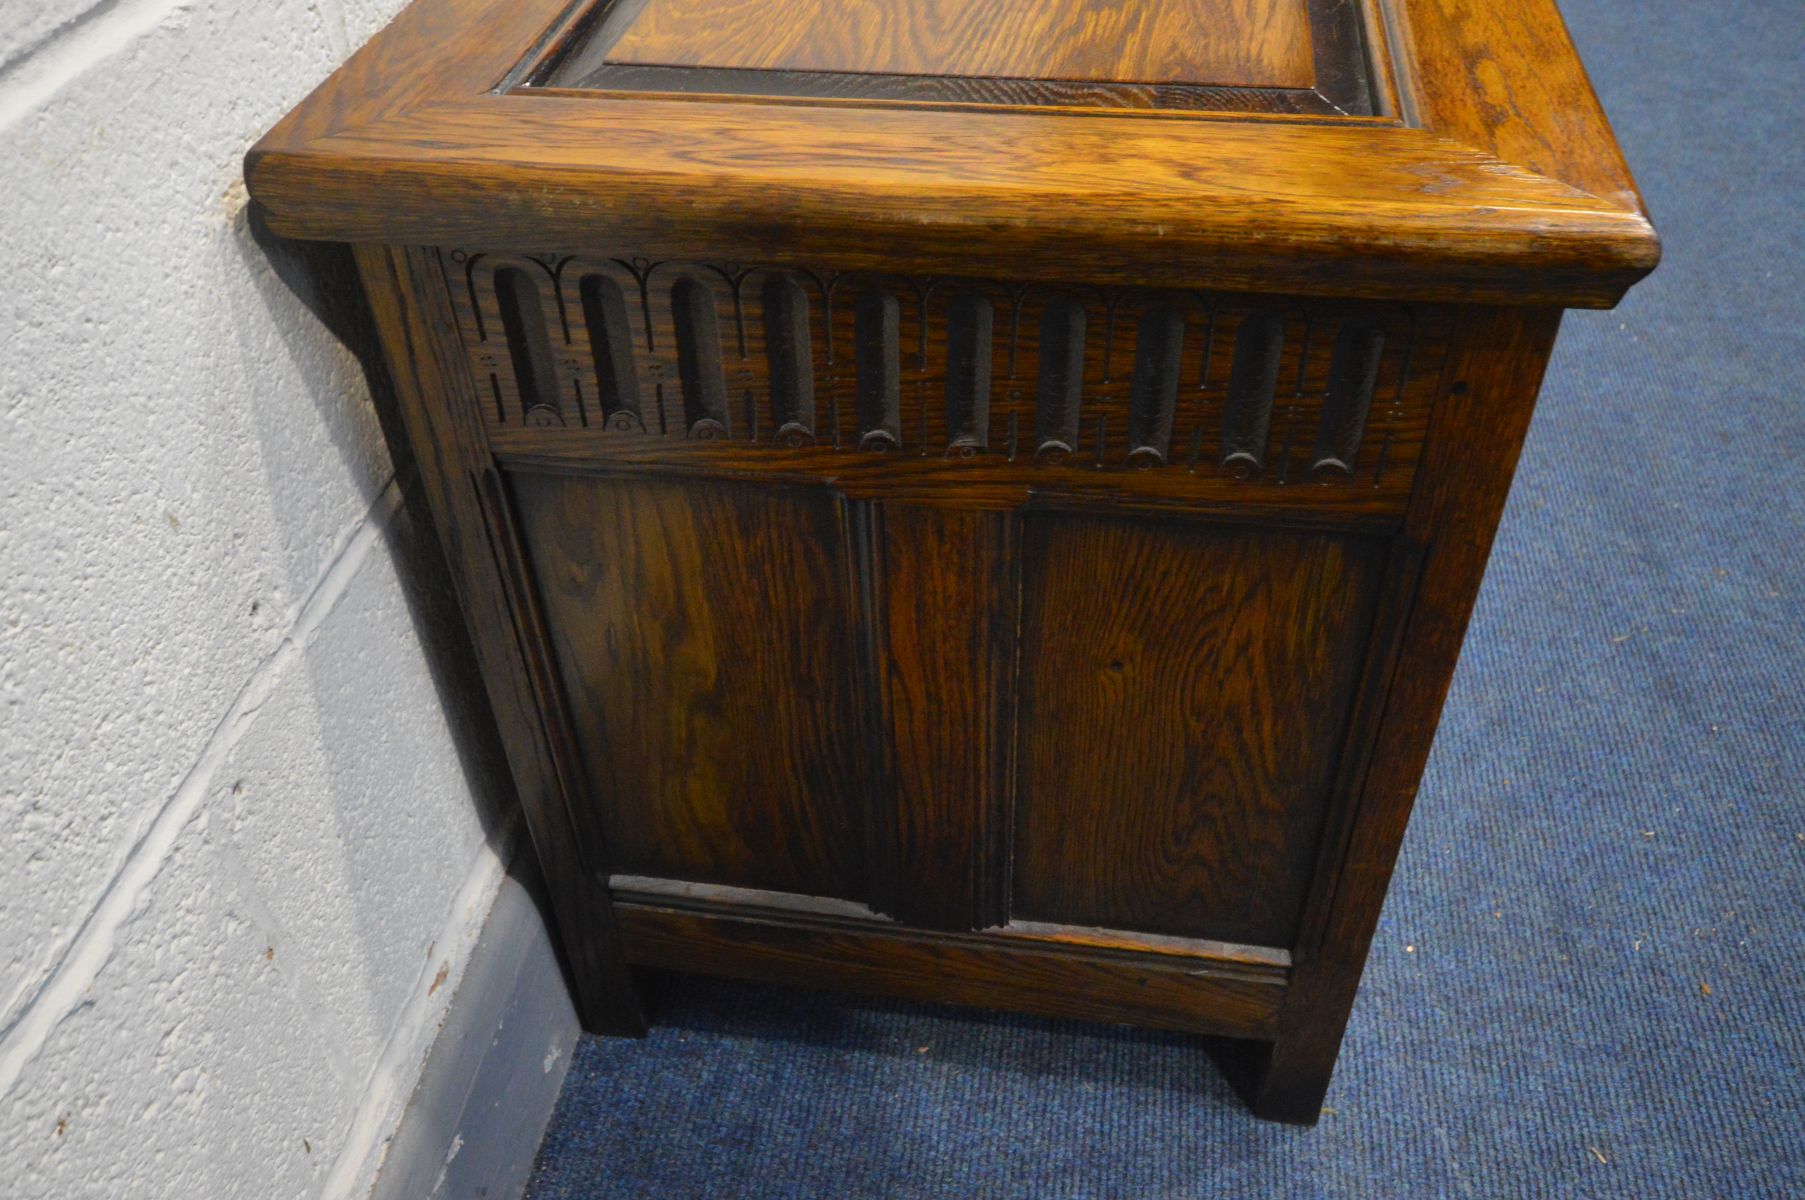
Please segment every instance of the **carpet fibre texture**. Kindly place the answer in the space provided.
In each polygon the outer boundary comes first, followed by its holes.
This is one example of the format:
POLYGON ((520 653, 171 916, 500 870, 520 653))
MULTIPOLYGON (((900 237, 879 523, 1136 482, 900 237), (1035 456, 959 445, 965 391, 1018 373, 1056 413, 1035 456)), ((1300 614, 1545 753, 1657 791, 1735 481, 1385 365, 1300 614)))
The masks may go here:
POLYGON ((1565 12, 1666 241, 1665 264, 1615 312, 1570 314, 1535 420, 1321 1124, 1308 1132, 1250 1118, 1197 1045, 1184 1037, 705 980, 654 978, 655 1029, 647 1041, 583 1040, 528 1188, 531 1200, 990 1197, 1805 1197, 1805 302, 1805 134, 1797 65, 1805 60, 1805 3, 1566 1, 1565 12))

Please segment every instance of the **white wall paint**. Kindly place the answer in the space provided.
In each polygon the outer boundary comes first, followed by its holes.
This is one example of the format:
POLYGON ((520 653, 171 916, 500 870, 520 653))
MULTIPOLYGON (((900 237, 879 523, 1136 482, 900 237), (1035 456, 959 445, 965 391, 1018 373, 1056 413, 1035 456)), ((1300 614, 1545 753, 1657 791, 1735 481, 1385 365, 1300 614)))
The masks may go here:
POLYGON ((0 624, 0 1172, 8 1197, 342 1196, 366 1191, 497 884, 510 829, 498 813, 493 759, 453 733, 477 722, 441 702, 430 645, 451 618, 385 449, 358 364, 309 311, 308 278, 285 253, 278 274, 247 223, 239 160, 254 139, 402 5, 403 0, 54 0, 0 6, 0 270, 0 624))

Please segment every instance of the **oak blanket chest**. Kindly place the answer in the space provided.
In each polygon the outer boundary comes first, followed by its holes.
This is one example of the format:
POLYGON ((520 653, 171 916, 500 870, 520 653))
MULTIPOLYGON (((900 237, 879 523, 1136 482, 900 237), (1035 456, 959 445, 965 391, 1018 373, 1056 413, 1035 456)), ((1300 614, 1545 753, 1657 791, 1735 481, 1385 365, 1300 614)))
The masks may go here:
POLYGON ((1213 1034, 1255 1113, 1304 1123, 1316 1119, 1562 309, 1610 306, 1658 261, 1658 240, 1550 0, 418 0, 251 151, 247 185, 277 234, 352 243, 554 905, 586 1024, 616 1034, 643 1030, 635 965, 732 974, 1213 1034))

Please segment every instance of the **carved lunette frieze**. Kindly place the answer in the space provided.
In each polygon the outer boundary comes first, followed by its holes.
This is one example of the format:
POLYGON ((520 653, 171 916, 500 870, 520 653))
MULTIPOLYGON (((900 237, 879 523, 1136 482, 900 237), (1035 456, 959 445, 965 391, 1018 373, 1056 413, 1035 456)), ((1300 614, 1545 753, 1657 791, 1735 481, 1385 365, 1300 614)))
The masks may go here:
POLYGON ((1451 332, 1446 310, 1182 291, 1114 289, 579 256, 524 256, 452 251, 444 259, 471 371, 491 428, 592 429, 622 436, 705 441, 789 451, 813 448, 995 460, 1098 470, 1158 470, 1264 483, 1397 486, 1413 471, 1451 332))

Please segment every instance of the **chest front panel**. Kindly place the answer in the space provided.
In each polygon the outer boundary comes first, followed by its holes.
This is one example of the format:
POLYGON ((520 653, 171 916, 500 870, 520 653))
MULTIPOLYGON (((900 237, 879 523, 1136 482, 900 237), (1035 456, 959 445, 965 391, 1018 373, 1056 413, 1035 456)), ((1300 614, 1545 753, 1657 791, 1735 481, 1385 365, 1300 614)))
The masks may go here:
POLYGON ((1219 942, 1288 954, 1299 940, 1319 854, 1339 801, 1352 719, 1371 663, 1399 526, 1451 341, 1452 316, 1435 308, 712 264, 454 251, 439 256, 471 389, 470 415, 494 454, 582 779, 579 814, 632 886, 704 886, 850 902, 875 915, 942 930, 1052 926, 1219 942))

